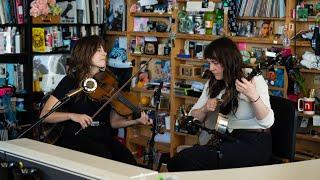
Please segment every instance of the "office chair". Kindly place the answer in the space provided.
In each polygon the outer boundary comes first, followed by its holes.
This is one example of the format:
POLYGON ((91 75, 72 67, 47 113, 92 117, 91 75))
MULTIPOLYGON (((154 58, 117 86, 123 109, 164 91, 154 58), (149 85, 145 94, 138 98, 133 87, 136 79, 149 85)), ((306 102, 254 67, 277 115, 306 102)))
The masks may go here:
POLYGON ((272 148, 273 156, 269 164, 275 164, 285 162, 290 162, 294 161, 295 151, 296 136, 297 122, 297 113, 295 103, 287 99, 281 97, 275 96, 270 96, 271 109, 272 108, 274 112, 275 121, 273 125, 270 130, 272 138, 272 148))

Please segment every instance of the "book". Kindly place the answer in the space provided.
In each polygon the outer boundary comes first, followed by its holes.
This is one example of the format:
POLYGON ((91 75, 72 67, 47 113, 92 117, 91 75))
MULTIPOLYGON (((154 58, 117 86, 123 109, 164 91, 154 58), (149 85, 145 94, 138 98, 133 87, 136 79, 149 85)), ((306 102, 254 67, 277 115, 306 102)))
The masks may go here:
POLYGON ((0 54, 8 53, 12 53, 13 48, 12 47, 12 41, 11 34, 11 30, 9 30, 5 32, 0 32, 0 54))
POLYGON ((87 19, 86 15, 87 13, 85 9, 86 5, 85 7, 86 3, 85 5, 85 0, 76 0, 77 14, 77 22, 80 23, 85 24, 87 23, 87 19))
POLYGON ((46 47, 45 44, 45 29, 43 28, 32 28, 32 47, 34 52, 45 52, 46 47))
POLYGON ((15 5, 16 9, 16 13, 17 19, 18 24, 23 24, 24 22, 23 6, 22 0, 18 0, 14 1, 16 2, 16 7, 15 5))
POLYGON ((63 23, 77 23, 77 5, 76 0, 69 0, 67 1, 59 1, 58 0, 57 5, 62 8, 62 12, 60 16, 61 16, 60 22, 63 23))
POLYGON ((124 0, 110 0, 110 5, 108 10, 107 11, 107 24, 108 30, 113 31, 125 31, 124 23, 125 21, 125 13, 126 9, 125 7, 124 0))
POLYGON ((0 2, 0 20, 1 24, 5 24, 6 23, 5 19, 5 15, 4 11, 3 2, 0 2))

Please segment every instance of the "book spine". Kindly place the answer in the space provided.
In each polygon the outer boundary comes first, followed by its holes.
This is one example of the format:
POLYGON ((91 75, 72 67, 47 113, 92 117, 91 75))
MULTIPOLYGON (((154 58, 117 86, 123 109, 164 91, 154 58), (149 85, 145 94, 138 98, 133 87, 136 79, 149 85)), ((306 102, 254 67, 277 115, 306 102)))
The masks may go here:
POLYGON ((18 0, 14 1, 16 2, 16 12, 17 20, 18 24, 23 24, 24 22, 24 18, 23 7, 22 0, 18 0))

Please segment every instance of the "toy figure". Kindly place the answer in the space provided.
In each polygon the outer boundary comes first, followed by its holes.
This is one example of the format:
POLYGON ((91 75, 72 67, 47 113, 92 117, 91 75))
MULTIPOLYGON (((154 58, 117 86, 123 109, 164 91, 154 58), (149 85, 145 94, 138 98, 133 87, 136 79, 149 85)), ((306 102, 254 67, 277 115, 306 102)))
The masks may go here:
MULTIPOLYGON (((149 81, 149 74, 147 68, 145 68, 147 67, 143 68, 140 72, 138 76, 138 80, 137 87, 140 88, 144 87, 149 81)), ((140 66, 143 66, 146 62, 144 61, 142 62, 141 62, 140 66)))

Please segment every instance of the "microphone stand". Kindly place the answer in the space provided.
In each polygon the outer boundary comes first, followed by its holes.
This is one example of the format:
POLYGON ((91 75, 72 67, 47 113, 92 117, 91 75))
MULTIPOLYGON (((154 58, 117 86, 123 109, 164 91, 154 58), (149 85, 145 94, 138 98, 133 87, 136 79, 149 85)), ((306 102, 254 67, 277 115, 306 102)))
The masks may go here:
POLYGON ((163 86, 163 82, 161 82, 158 88, 154 93, 155 112, 155 120, 153 123, 153 127, 151 128, 152 132, 152 135, 148 143, 148 150, 147 155, 148 159, 147 168, 149 169, 153 169, 154 155, 153 157, 154 143, 155 145, 154 139, 156 135, 159 131, 158 113, 160 101, 161 94, 161 90, 163 86))
POLYGON ((213 129, 210 129, 200 124, 200 121, 196 120, 194 121, 192 120, 187 123, 191 123, 192 125, 205 131, 209 133, 207 134, 212 134, 216 137, 217 137, 216 145, 217 149, 216 152, 217 164, 216 162, 217 169, 220 169, 220 162, 223 156, 223 154, 221 150, 221 145, 223 141, 223 140, 228 139, 233 140, 233 138, 232 137, 228 137, 225 135, 221 134, 217 131, 213 129))
POLYGON ((22 137, 28 132, 36 126, 43 122, 45 118, 52 114, 54 112, 64 104, 69 101, 71 96, 65 96, 63 99, 59 100, 61 102, 55 106, 48 112, 37 121, 33 124, 27 129, 20 134, 17 138, 18 139, 22 137))

